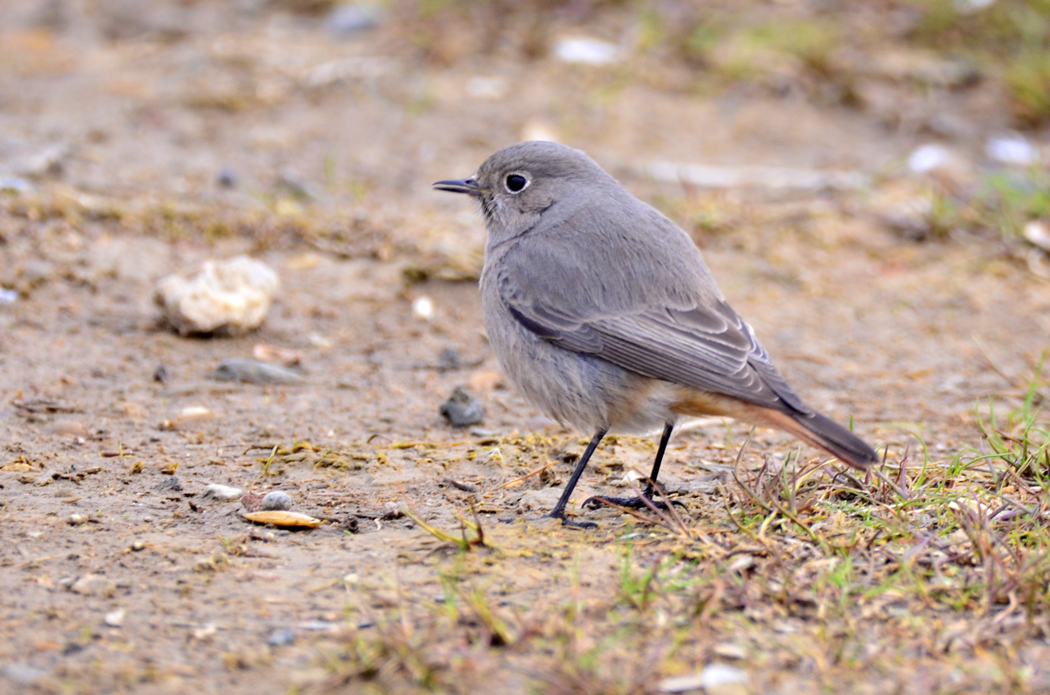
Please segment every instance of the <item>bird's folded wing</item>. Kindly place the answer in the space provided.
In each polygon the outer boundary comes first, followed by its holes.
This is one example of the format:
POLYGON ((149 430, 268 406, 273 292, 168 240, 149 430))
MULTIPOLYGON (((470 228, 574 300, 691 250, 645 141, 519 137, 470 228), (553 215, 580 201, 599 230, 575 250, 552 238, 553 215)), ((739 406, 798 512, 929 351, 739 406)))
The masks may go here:
POLYGON ((572 301, 557 289, 530 283, 530 292, 523 292, 515 282, 515 264, 507 264, 500 274, 500 295, 511 314, 526 328, 540 337, 566 349, 599 357, 635 373, 785 411, 810 412, 778 372, 746 323, 724 300, 698 301, 690 308, 670 308, 655 295, 641 297, 625 311, 623 306, 613 315, 591 308, 597 304, 578 297, 572 301))

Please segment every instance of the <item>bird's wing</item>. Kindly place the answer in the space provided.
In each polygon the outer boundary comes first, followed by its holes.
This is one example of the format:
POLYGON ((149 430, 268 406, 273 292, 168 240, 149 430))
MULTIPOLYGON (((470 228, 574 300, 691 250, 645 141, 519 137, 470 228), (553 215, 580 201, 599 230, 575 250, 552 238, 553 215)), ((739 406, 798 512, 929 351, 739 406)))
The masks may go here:
POLYGON ((585 250, 572 249, 567 237, 552 236, 538 242, 525 239, 501 260, 497 279, 499 295, 512 316, 531 332, 563 348, 596 356, 639 374, 781 410, 810 412, 781 376, 745 321, 722 299, 694 247, 652 258, 652 249, 617 242, 585 250), (642 253, 648 262, 640 263, 629 257, 642 253), (626 255, 616 263, 616 254, 626 255))

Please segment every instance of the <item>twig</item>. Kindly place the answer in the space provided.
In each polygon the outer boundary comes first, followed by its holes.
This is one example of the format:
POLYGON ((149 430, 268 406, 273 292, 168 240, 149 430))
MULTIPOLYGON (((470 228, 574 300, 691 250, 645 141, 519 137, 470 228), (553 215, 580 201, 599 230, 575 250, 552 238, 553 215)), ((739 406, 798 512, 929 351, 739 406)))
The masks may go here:
POLYGON ((522 484, 528 479, 555 465, 557 461, 552 461, 547 464, 525 475, 507 482, 498 486, 496 489, 506 489, 518 486, 522 484))

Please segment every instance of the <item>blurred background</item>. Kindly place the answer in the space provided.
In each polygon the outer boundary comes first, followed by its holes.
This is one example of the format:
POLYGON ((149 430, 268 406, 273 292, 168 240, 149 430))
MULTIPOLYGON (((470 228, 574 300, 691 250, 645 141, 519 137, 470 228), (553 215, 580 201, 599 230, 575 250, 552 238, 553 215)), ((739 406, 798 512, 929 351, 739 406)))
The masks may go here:
MULTIPOLYGON (((423 211, 458 204, 429 192, 431 180, 469 175, 490 152, 521 139, 556 139, 581 148, 693 230, 702 245, 740 225, 739 199, 863 191, 856 208, 891 231, 917 240, 973 232, 1024 241, 1026 225, 1047 216, 1047 124, 1050 119, 1050 4, 1044 0, 906 0, 867 2, 804 0, 709 2, 625 0, 438 0, 343 3, 320 0, 29 0, 0 6, 0 173, 4 190, 41 214, 105 220, 168 234, 290 234, 317 239, 351 254, 450 253, 423 211)), ((1041 224, 1028 228, 1027 244, 1050 247, 1050 235, 1041 224)), ((463 225, 467 247, 481 243, 471 225, 463 225)))

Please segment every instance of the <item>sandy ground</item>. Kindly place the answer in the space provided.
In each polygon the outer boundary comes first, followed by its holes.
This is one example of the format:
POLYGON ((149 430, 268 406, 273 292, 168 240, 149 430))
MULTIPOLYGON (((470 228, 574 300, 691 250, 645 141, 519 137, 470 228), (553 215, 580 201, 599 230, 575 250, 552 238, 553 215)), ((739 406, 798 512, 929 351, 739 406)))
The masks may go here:
MULTIPOLYGON (((484 238, 477 214, 464 200, 429 190, 431 180, 470 175, 489 152, 542 131, 585 149, 638 194, 692 230, 724 292, 806 400, 889 452, 889 459, 944 461, 984 446, 975 408, 995 396, 1003 414, 1016 406, 1050 335, 1050 292, 1007 243, 978 232, 916 242, 885 225, 877 210, 927 185, 899 165, 927 136, 920 129, 890 128, 878 113, 765 93, 693 94, 617 68, 568 67, 551 59, 522 61, 498 51, 484 60, 421 60, 387 25, 336 41, 316 16, 203 2, 159 4, 140 14, 118 3, 66 3, 62 22, 40 25, 40 7, 5 8, 0 43, 0 155, 8 173, 31 188, 0 197, 0 286, 18 293, 0 306, 0 565, 0 688, 7 692, 248 692, 468 690, 615 691, 723 661, 748 672, 751 692, 925 692, 958 681, 960 690, 1007 687, 993 656, 1020 649, 1033 664, 1047 656, 1040 640, 983 654, 942 650, 839 662, 829 621, 794 614, 796 636, 749 648, 744 660, 726 648, 746 610, 703 625, 697 648, 667 662, 667 642, 604 669, 608 681, 552 679, 550 661, 579 662, 613 632, 599 617, 623 590, 623 542, 636 522, 613 510, 585 511, 600 530, 581 533, 535 519, 555 501, 589 433, 568 432, 527 405, 502 379, 485 339, 475 282, 484 238), (164 325, 150 295, 160 276, 245 252, 276 270, 282 285, 262 329, 239 338, 182 338, 164 325), (856 171, 882 178, 856 192, 708 190, 650 180, 640 168, 655 161, 856 171), (242 502, 214 502, 202 494, 208 484, 231 485, 255 495, 286 490, 296 510, 325 520, 315 531, 287 531, 245 522, 242 502), (298 384, 262 385, 216 381, 210 374, 225 359, 250 357, 258 344, 298 352, 303 372, 298 384), (456 386, 467 386, 486 408, 482 424, 454 430, 437 412, 456 386), (475 507, 486 544, 457 554, 401 513, 402 505, 422 521, 456 535, 475 507), (532 649, 523 636, 560 617, 574 624, 572 657, 555 638, 532 649), (518 648, 499 649, 500 631, 484 618, 487 604, 518 631, 518 648), (442 633, 458 583, 466 624, 442 633), (412 309, 425 296, 435 307, 430 319, 412 309), (555 465, 517 485, 501 487, 551 462, 555 465), (856 683, 843 676, 856 668, 868 675, 856 683)), ((697 528, 724 527, 729 473, 748 428, 719 422, 690 430, 675 438, 661 477, 697 528)), ((648 438, 617 437, 599 450, 576 495, 624 491, 624 469, 647 470, 656 445, 648 438)), ((993 98, 980 89, 948 94, 931 107, 976 114, 953 147, 964 157, 979 158, 983 138, 1004 124, 979 106, 993 98)), ((787 435, 759 429, 739 464, 750 471, 799 449, 787 435)), ((627 567, 649 568, 661 555, 641 543, 627 567)), ((966 607, 943 621, 977 619, 966 607)))

